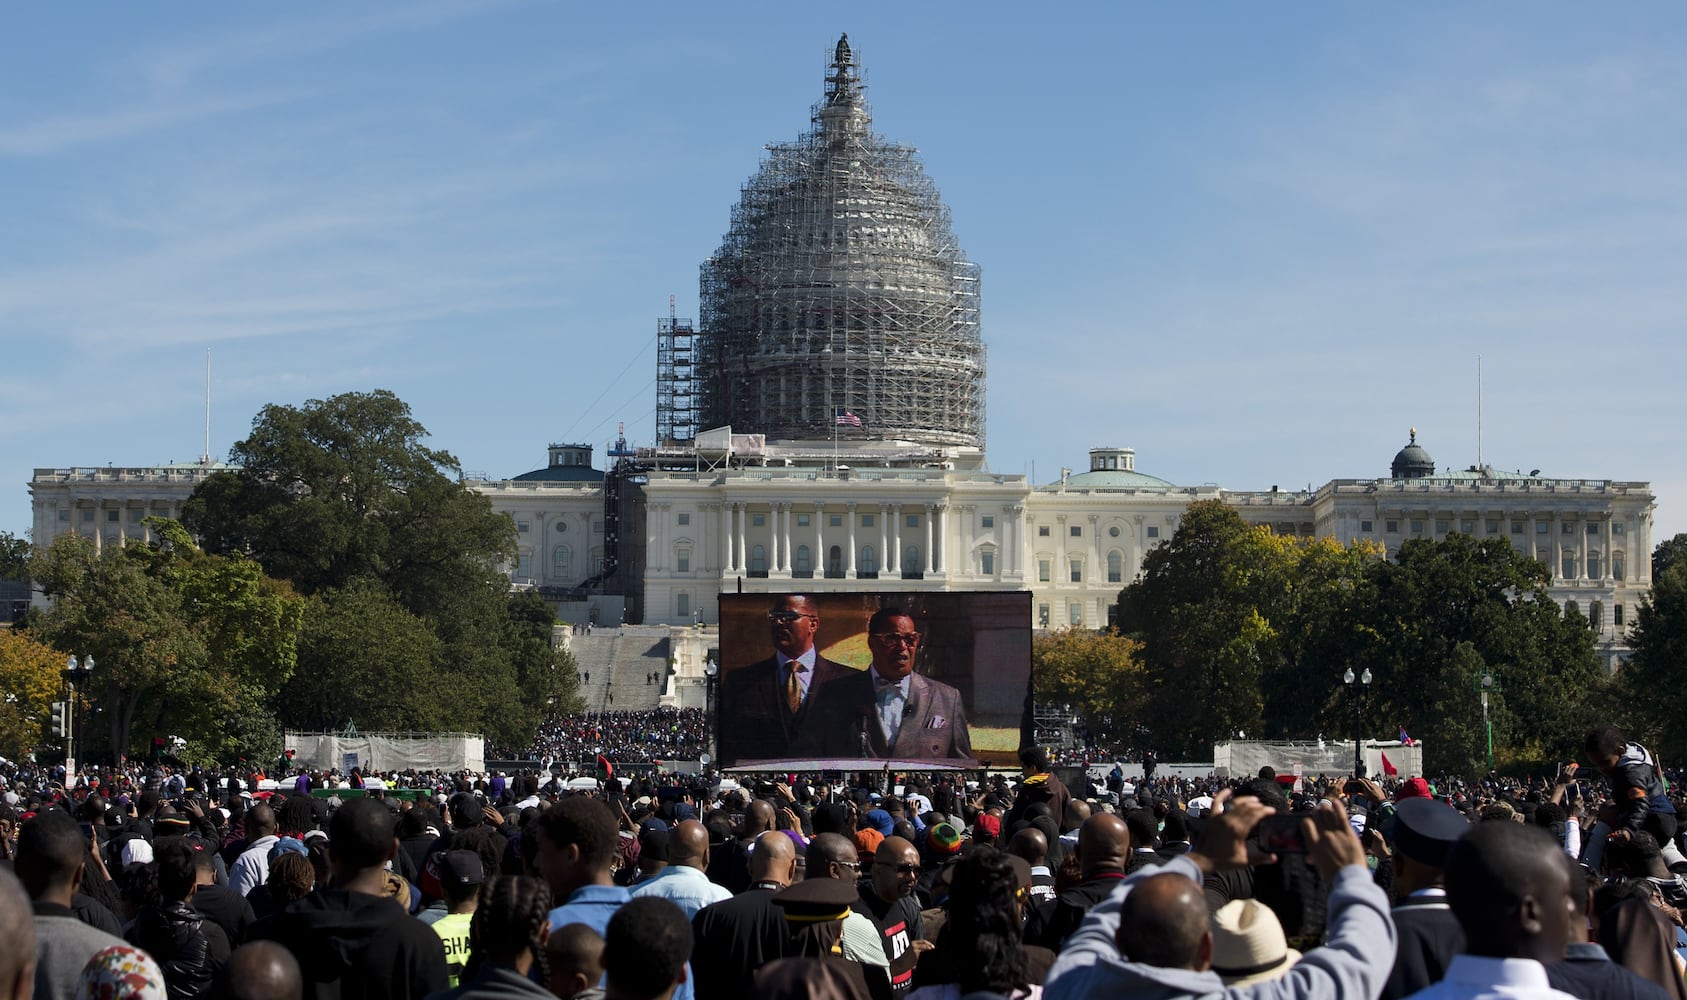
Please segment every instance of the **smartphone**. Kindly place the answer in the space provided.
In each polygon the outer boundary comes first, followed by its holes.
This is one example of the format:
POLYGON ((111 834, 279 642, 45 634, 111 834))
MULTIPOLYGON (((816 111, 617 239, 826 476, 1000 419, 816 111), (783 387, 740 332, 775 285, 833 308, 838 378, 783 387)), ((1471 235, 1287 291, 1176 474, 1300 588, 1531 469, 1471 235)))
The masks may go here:
POLYGON ((1301 822, 1307 817, 1302 814, 1278 814, 1265 817, 1255 828, 1253 836, 1260 849, 1268 854, 1306 854, 1307 850, 1301 822))

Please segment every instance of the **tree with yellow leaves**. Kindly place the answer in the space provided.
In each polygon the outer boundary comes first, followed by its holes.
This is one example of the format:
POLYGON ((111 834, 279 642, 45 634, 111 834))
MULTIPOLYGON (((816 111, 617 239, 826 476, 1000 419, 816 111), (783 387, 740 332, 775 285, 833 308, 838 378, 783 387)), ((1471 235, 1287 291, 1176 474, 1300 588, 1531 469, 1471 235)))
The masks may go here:
POLYGON ((61 672, 64 666, 64 655, 21 630, 0 629, 0 755, 16 761, 51 741, 47 731, 51 703, 61 698, 63 686, 61 672))

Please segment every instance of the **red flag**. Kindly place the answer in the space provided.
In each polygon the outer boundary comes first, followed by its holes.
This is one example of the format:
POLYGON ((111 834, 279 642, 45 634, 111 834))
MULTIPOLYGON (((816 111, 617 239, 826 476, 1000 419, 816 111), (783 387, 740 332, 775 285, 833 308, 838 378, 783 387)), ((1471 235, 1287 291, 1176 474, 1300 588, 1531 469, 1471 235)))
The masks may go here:
POLYGON ((599 780, 606 783, 613 779, 613 767, 609 760, 601 754, 596 756, 597 776, 599 780))
POLYGON ((1391 763, 1385 753, 1381 753, 1381 762, 1385 776, 1391 777, 1398 776, 1399 772, 1397 767, 1391 763))

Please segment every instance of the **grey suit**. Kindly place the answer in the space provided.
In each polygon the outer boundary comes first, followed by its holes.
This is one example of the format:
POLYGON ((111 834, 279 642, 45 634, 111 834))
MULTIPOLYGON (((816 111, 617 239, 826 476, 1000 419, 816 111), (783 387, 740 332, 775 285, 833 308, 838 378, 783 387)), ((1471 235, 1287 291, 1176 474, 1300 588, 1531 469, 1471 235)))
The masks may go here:
POLYGON ((871 671, 862 670, 814 689, 796 752, 821 758, 862 758, 947 761, 973 761, 964 704, 957 688, 918 674, 910 675, 907 701, 894 746, 887 746, 877 715, 877 705, 871 671))

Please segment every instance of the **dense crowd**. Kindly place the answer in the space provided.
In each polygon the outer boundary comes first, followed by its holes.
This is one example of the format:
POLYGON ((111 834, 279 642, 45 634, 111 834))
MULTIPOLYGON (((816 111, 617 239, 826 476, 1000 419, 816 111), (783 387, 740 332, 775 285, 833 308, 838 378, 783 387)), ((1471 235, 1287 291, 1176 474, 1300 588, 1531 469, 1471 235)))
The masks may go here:
POLYGON ((654 710, 601 712, 556 717, 541 726, 532 745, 525 747, 489 747, 488 758, 499 760, 520 760, 591 761, 600 754, 613 760, 642 763, 698 759, 709 747, 710 726, 705 711, 698 709, 659 708, 654 710))
POLYGON ((0 810, 0 997, 328 997, 837 998, 843 1000, 1124 997, 1396 998, 1407 997, 1687 997, 1678 945, 1687 893, 1677 816, 1686 807, 1645 748, 1603 729, 1586 737, 1586 765, 1531 779, 1452 779, 1276 776, 1126 779, 1122 771, 1065 785, 1040 749, 1023 750, 1018 778, 955 773, 772 775, 742 781, 651 772, 594 782, 565 773, 218 774, 136 766, 77 773, 9 766, 0 810))

